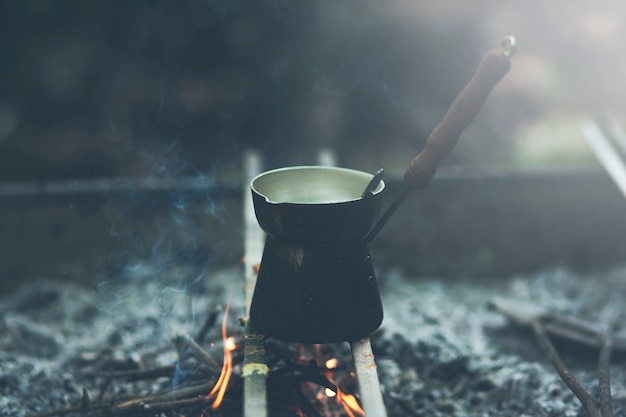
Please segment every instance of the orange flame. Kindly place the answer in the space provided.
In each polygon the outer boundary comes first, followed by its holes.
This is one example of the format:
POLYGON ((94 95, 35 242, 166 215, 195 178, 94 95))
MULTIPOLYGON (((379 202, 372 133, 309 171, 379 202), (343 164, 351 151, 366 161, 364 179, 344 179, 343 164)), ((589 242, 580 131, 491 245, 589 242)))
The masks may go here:
POLYGON ((222 369, 219 377, 215 385, 206 397, 207 399, 214 396, 215 400, 211 406, 213 410, 217 409, 221 404, 228 386, 230 378, 232 374, 232 355, 231 351, 236 349, 236 344, 232 338, 228 338, 226 328, 229 308, 228 304, 225 309, 222 324, 222 334, 224 357, 222 369))
MULTIPOLYGON (((336 391, 329 388, 325 388, 325 394, 329 397, 335 397, 338 404, 341 404, 344 410, 349 417, 361 417, 365 416, 365 412, 360 406, 355 396, 342 392, 328 371, 327 375, 328 379, 336 386, 336 391)), ((326 368, 330 370, 335 369, 338 365, 338 358, 332 358, 326 361, 326 368)))
POLYGON ((343 407, 346 413, 350 417, 361 417, 365 416, 364 410, 360 406, 357 400, 353 395, 343 393, 337 386, 337 400, 343 407))

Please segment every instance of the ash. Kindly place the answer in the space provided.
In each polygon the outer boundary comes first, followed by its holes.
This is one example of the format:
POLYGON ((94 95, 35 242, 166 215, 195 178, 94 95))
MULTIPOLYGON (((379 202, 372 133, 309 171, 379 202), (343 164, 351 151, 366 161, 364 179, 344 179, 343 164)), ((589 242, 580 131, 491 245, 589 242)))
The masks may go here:
MULTIPOLYGON (((589 322, 602 332, 619 337, 625 337, 626 267, 616 267, 609 270, 580 273, 561 268, 496 281, 461 278, 453 280, 434 277, 416 277, 398 270, 380 271, 379 277, 385 312, 384 324, 372 337, 389 416, 584 416, 581 405, 542 355, 531 333, 513 325, 501 314, 487 308, 488 301, 496 296, 589 322)), ((180 288, 181 277, 198 274, 183 265, 166 270, 144 262, 113 279, 101 274, 97 288, 87 288, 51 279, 23 285, 17 292, 0 298, 0 416, 16 416, 62 408, 69 403, 80 404, 83 387, 95 398, 103 387, 98 377, 104 357, 109 371, 170 366, 177 362, 172 340, 175 336, 195 334, 208 314, 231 297, 229 334, 242 333, 237 320, 243 310, 241 271, 236 267, 207 271, 180 288)), ((597 354, 566 348, 562 356, 570 370, 594 398, 598 398, 596 362, 597 354)), ((621 371, 623 359, 616 356, 611 364, 611 382, 615 415, 624 417, 626 402, 626 376, 621 371)), ((106 388, 115 395, 144 394, 171 389, 175 374, 134 384, 132 393, 127 383, 106 388)), ((207 340, 218 340, 220 331, 213 328, 207 340)), ((206 346, 208 351, 220 357, 221 347, 206 346)))

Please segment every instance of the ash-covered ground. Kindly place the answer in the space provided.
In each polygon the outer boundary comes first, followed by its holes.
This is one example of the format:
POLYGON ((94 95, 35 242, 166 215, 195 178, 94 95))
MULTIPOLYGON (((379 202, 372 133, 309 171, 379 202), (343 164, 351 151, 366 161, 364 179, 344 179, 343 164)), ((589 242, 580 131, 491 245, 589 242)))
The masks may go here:
MULTIPOLYGON (((615 336, 625 336, 626 267, 616 267, 609 270, 583 273, 558 268, 502 280, 450 279, 411 276, 399 270, 379 270, 379 281, 385 309, 385 318, 382 328, 372 336, 389 416, 585 416, 579 402, 560 380, 537 346, 532 334, 512 325, 499 313, 487 308, 488 300, 498 296, 593 323, 599 330, 615 336)), ((196 333, 207 314, 231 300, 229 333, 236 335, 242 332, 237 320, 243 312, 242 280, 240 266, 204 271, 184 287, 180 287, 181 277, 198 274, 183 265, 164 270, 150 263, 141 263, 110 280, 104 273, 99 274, 97 288, 86 288, 51 279, 23 285, 19 290, 0 299, 0 416, 16 416, 62 408, 69 403, 80 404, 84 387, 94 400, 103 388, 98 361, 105 360, 121 369, 150 368, 173 365, 177 359, 172 337, 196 333)), ((568 367, 594 397, 598 398, 596 356, 570 349, 563 357, 568 367)), ((165 375, 132 386, 114 381, 106 389, 117 395, 150 393, 172 388, 174 375, 165 375)), ((626 382, 622 359, 615 357, 611 366, 611 384, 616 417, 626 415, 626 382)), ((222 347, 206 342, 205 348, 219 359, 222 347)), ((219 341, 219 323, 210 332, 206 341, 219 341)))

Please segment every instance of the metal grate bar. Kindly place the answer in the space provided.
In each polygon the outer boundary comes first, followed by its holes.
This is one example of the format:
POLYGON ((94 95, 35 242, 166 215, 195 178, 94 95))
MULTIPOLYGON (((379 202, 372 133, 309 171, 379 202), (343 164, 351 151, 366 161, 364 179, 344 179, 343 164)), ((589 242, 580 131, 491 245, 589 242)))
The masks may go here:
POLYGON ((611 142, 610 136, 601 128, 597 122, 589 121, 581 125, 581 134, 590 148, 594 153, 607 172, 611 177, 622 193, 626 198, 626 164, 615 147, 611 142))
POLYGON ((243 211, 245 230, 244 290, 245 302, 244 363, 243 369, 244 387, 244 417, 267 417, 267 392, 266 381, 269 371, 265 361, 265 336, 249 329, 249 312, 257 277, 258 266, 262 258, 265 236, 257 222, 255 214, 249 185, 251 180, 262 171, 262 162, 261 157, 257 152, 248 151, 244 156, 243 211))

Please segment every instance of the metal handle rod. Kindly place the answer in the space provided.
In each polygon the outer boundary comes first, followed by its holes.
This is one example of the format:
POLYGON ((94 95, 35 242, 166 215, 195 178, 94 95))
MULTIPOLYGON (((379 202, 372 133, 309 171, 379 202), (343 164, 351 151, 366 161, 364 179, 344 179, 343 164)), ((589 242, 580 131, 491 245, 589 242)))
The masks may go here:
MULTIPOLYGON (((442 121, 437 125, 430 135, 423 150, 411 161, 404 175, 405 181, 410 187, 418 189, 425 187, 435 173, 440 162, 454 147, 457 143, 461 134, 475 118, 482 108, 492 90, 510 69, 511 65, 510 59, 512 52, 508 49, 504 49, 504 42, 502 50, 489 52, 482 60, 472 78, 457 96, 450 106, 442 121)), ((515 45, 514 38, 509 37, 507 45, 515 45)))
POLYGON ((489 52, 481 62, 472 78, 455 99, 442 120, 431 133, 424 148, 410 163, 404 174, 407 189, 401 194, 396 199, 364 239, 366 245, 370 243, 406 198, 411 190, 424 188, 428 184, 435 173, 441 160, 450 152, 457 143, 460 136, 465 129, 474 119, 482 108, 492 90, 511 68, 510 58, 515 53, 515 37, 509 36, 502 41, 501 50, 489 52))
POLYGON ((363 241, 364 244, 367 245, 373 240, 382 228, 396 211, 400 205, 401 205, 412 190, 411 188, 407 187, 396 199, 387 209, 383 215, 369 232, 366 236, 363 241))

